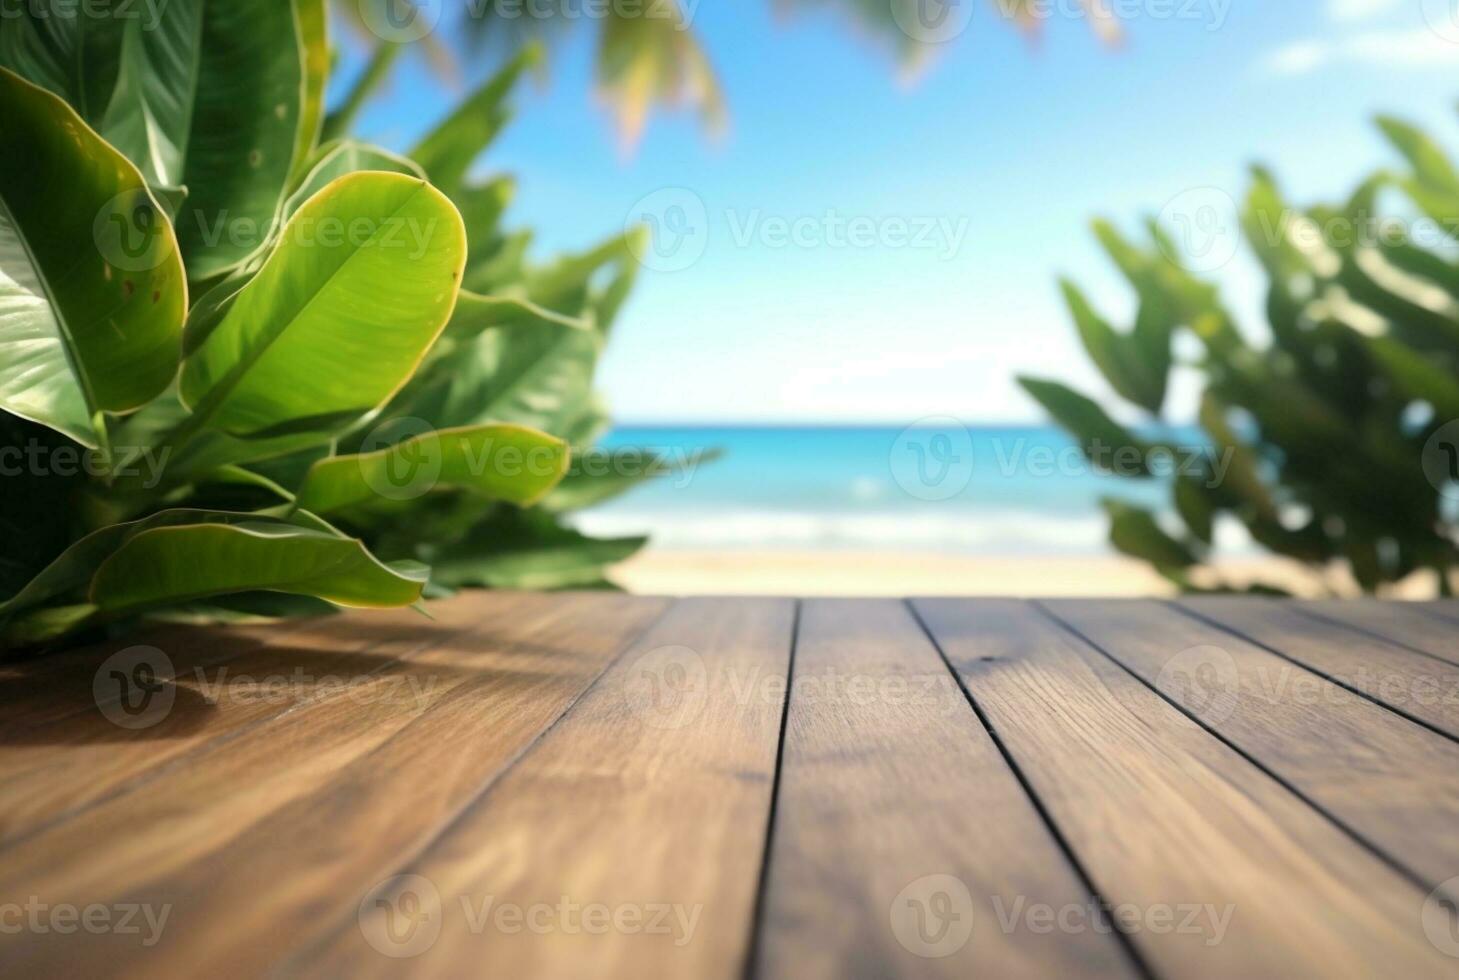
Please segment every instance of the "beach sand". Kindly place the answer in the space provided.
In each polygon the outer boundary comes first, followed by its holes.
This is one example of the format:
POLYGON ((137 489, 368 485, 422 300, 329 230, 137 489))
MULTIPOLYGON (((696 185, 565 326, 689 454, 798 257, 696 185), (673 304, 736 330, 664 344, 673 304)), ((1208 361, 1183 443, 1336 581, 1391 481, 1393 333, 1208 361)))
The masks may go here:
MULTIPOLYGON (((981 596, 1172 596, 1177 591, 1145 564, 1118 556, 1062 557, 974 557, 937 553, 834 551, 694 551, 650 548, 612 570, 611 579, 628 591, 639 594, 680 595, 913 596, 952 595, 981 596)), ((1301 568, 1278 559, 1257 557, 1226 562, 1219 567, 1225 582, 1241 585, 1257 582, 1278 586, 1300 596, 1357 593, 1350 579, 1338 572, 1328 577, 1326 592, 1301 568)), ((1416 576, 1396 590, 1393 597, 1417 599, 1433 596, 1433 579, 1416 576)))

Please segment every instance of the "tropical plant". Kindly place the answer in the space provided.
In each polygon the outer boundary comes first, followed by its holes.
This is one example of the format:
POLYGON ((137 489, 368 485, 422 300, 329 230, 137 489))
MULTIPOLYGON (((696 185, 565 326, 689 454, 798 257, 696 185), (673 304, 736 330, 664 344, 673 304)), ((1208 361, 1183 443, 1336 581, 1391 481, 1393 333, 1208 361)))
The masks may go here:
MULTIPOLYGON (((625 146, 636 144, 654 107, 683 107, 695 112, 709 131, 722 130, 727 118, 726 100, 710 55, 693 22, 701 0, 530 0, 467 0, 460 34, 465 41, 467 59, 487 54, 511 58, 525 46, 560 36, 572 29, 586 27, 595 32, 596 93, 614 118, 625 146)), ((929 4, 926 0, 771 0, 775 14, 785 17, 827 10, 839 15, 861 34, 890 52, 905 76, 918 74, 967 24, 974 11, 957 0, 929 4)), ((360 37, 380 39, 380 25, 409 20, 412 6, 440 17, 440 0, 336 0, 339 11, 357 27, 360 37)), ((387 41, 376 44, 367 65, 333 122, 346 126, 409 45, 387 41)), ((1039 33, 1045 17, 1037 0, 991 0, 988 10, 1031 36, 1039 33)), ((1121 34, 1105 0, 1077 0, 1095 32, 1108 43, 1116 42, 1121 34)), ((433 64, 450 65, 450 53, 433 34, 421 39, 433 64)))
POLYGON ((320 143, 328 68, 325 0, 241 4, 214 0, 179 0, 163 5, 36 2, 8 11, 0 26, 0 447, 6 543, 0 571, 0 645, 16 647, 154 617, 230 619, 412 603, 466 585, 549 587, 602 585, 604 567, 637 549, 642 539, 591 541, 561 522, 563 512, 611 496, 632 482, 612 466, 569 475, 570 455, 599 437, 607 419, 591 388, 592 372, 635 273, 632 233, 541 267, 525 260, 530 233, 501 230, 512 181, 473 179, 470 168, 507 119, 506 97, 534 54, 526 50, 404 156, 346 138, 320 143))
MULTIPOLYGON (((1375 592, 1420 570, 1432 570, 1446 595, 1456 558, 1456 480, 1459 476, 1459 378, 1459 173, 1427 134, 1394 118, 1381 118, 1378 125, 1407 163, 1406 170, 1376 172, 1344 202, 1297 208, 1287 203, 1269 171, 1255 168, 1239 223, 1270 282, 1266 306, 1270 340, 1260 344, 1239 329, 1213 286, 1188 273, 1182 251, 1167 230, 1151 219, 1145 246, 1132 243, 1105 221, 1095 223, 1097 237, 1139 297, 1133 328, 1117 331, 1071 282, 1062 286, 1084 347, 1115 393, 1150 423, 1161 423, 1175 338, 1188 333, 1198 354, 1187 365, 1204 383, 1198 417, 1211 453, 1191 454, 1200 463, 1173 478, 1171 520, 1118 500, 1106 500, 1113 546, 1145 561, 1184 589, 1226 587, 1209 566, 1217 521, 1234 519, 1263 547, 1308 567, 1320 587, 1328 570, 1345 567, 1364 591, 1375 592)), ((1149 480, 1152 454, 1173 451, 1167 440, 1140 438, 1145 429, 1121 425, 1092 400, 1054 381, 1025 378, 1020 382, 1082 446, 1097 467, 1123 449, 1134 464, 1120 474, 1149 480)))

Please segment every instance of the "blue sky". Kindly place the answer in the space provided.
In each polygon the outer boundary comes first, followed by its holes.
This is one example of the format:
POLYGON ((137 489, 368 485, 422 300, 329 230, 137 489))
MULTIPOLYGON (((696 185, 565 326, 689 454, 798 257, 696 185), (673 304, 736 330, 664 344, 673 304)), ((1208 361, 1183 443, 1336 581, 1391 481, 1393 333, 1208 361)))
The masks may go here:
MULTIPOLYGON (((703 202, 705 248, 686 269, 646 269, 602 368, 602 384, 620 422, 907 422, 936 415, 999 422, 1038 420, 1041 413, 1012 382, 1018 371, 1062 377, 1103 398, 1107 391, 1086 363, 1057 293, 1056 275, 1070 274, 1119 320, 1131 304, 1087 232, 1090 217, 1102 213, 1128 226, 1197 188, 1215 188, 1239 200, 1251 161, 1269 163, 1297 202, 1342 196, 1364 173, 1395 159, 1370 124, 1375 112, 1392 112, 1426 126, 1448 146, 1459 146, 1459 28, 1443 36, 1427 24, 1450 0, 1147 0, 1112 4, 1128 11, 1125 46, 1111 51, 1077 17, 1053 17, 1036 45, 1007 27, 987 2, 913 85, 900 83, 890 55, 829 13, 777 19, 768 0, 702 0, 692 18, 728 93, 732 126, 723 141, 711 141, 688 114, 654 116, 636 153, 625 155, 592 92, 590 34, 581 31, 553 50, 551 82, 522 91, 517 119, 483 163, 483 171, 513 171, 520 183, 510 222, 537 228, 539 253, 586 246, 621 229, 642 203, 703 202), (875 230, 868 248, 827 233, 827 216, 875 230), (901 240, 940 223, 927 248, 901 240), (776 236, 798 221, 800 245, 776 236)), ((446 109, 440 83, 419 64, 409 64, 361 125, 365 135, 402 148, 446 109)), ((1252 320, 1260 309, 1260 278, 1243 255, 1217 271, 1236 308, 1252 320)), ((1188 416, 1190 386, 1181 385, 1171 408, 1188 416)))

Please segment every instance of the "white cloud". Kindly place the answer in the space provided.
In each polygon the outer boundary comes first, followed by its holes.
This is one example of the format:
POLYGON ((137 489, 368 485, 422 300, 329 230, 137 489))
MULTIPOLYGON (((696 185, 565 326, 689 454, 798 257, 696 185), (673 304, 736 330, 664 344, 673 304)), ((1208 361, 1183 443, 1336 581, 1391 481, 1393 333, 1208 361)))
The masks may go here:
POLYGON ((1383 31, 1330 39, 1307 39, 1283 46, 1267 56, 1263 64, 1265 74, 1291 76, 1308 74, 1333 65, 1354 64, 1397 71, 1441 67, 1459 67, 1459 46, 1428 30, 1421 29, 1412 31, 1383 31))
POLYGON ((1398 8, 1403 0, 1327 0, 1327 15, 1330 20, 1346 23, 1368 20, 1378 17, 1398 8))

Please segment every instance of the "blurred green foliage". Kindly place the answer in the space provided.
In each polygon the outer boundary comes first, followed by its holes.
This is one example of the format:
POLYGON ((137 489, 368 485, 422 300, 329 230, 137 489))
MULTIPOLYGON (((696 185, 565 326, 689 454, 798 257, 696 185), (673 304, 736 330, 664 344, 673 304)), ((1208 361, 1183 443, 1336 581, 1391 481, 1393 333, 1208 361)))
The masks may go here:
MULTIPOLYGON (((1103 469, 1122 447, 1141 465, 1114 468, 1133 479, 1152 479, 1150 461, 1163 452, 1196 464, 1174 468, 1170 520, 1118 501, 1106 501, 1114 547, 1146 562, 1184 589, 1225 587, 1207 565, 1215 557, 1214 534, 1220 521, 1237 521, 1261 547, 1308 567, 1318 582, 1333 566, 1345 566, 1365 592, 1378 592, 1420 570, 1432 570, 1444 595, 1451 589, 1459 489, 1459 424, 1459 382, 1459 172, 1428 135, 1394 118, 1377 123, 1405 164, 1370 176, 1345 201, 1301 207, 1288 203, 1271 172, 1256 167, 1240 211, 1240 230, 1268 278, 1266 337, 1239 328, 1213 285, 1190 273, 1191 253, 1155 220, 1146 221, 1143 242, 1130 241, 1106 221, 1096 222, 1094 232, 1139 299, 1134 324, 1122 331, 1101 316, 1072 282, 1062 286, 1082 344, 1110 387, 1143 424, 1122 426, 1092 400, 1054 381, 1022 377, 1021 383, 1081 445, 1094 465, 1103 469), (1201 381, 1199 419, 1208 452, 1139 437, 1140 431, 1173 431, 1163 413, 1176 349, 1193 351, 1183 365, 1201 381)), ((1187 221, 1219 221, 1216 208, 1187 221)))

